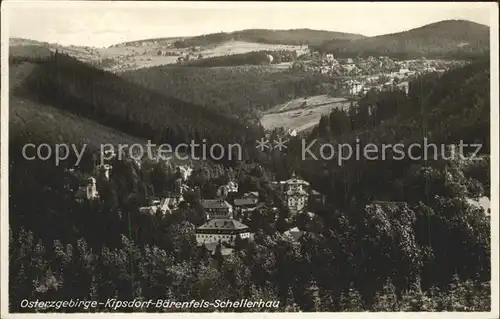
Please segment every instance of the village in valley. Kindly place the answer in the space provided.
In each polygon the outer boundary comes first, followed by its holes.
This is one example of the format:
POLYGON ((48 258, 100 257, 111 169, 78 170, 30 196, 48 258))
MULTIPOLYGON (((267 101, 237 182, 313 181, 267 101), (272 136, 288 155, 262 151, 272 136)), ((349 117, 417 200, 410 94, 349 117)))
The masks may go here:
POLYGON ((499 26, 491 21, 493 6, 471 10, 472 4, 444 6, 381 7, 376 3, 338 7, 333 3, 300 7, 283 5, 199 7, 153 6, 122 7, 113 1, 113 8, 80 6, 34 7, 12 1, 1 11, 11 17, 1 45, 7 44, 5 112, 7 123, 2 160, 6 206, 4 272, 8 286, 1 319, 12 313, 126 313, 361 312, 474 312, 499 317, 493 306, 492 268, 497 241, 491 227, 497 226, 491 165, 496 153, 491 148, 491 91, 492 74, 499 74, 489 56, 496 57, 498 46, 489 44, 499 26))
MULTIPOLYGON (((385 56, 362 58, 335 58, 333 54, 314 53, 303 53, 302 60, 283 64, 288 65, 290 70, 301 70, 331 76, 342 80, 336 85, 333 95, 337 96, 332 106, 350 101, 354 102, 370 91, 399 90, 408 94, 410 81, 425 73, 434 73, 441 74, 452 68, 466 65, 467 61, 445 60, 429 60, 425 58, 398 61, 385 56)), ((205 222, 196 228, 195 233, 197 245, 206 249, 214 255, 218 248, 222 255, 230 255, 233 251, 237 240, 252 240, 254 235, 247 223, 252 220, 252 216, 262 208, 272 211, 271 222, 276 222, 280 213, 278 208, 262 201, 259 192, 254 189, 241 190, 236 180, 230 180, 226 183, 217 185, 216 195, 200 199, 199 203, 203 209, 205 222)), ((294 172, 288 179, 271 182, 276 193, 280 195, 289 213, 287 220, 292 227, 285 231, 285 235, 296 241, 306 232, 296 225, 296 217, 300 215, 311 220, 316 216, 314 209, 325 204, 325 196, 312 188, 308 182, 304 180, 294 172)), ((195 168, 194 164, 174 165, 170 157, 163 159, 165 164, 177 173, 173 188, 160 196, 156 195, 149 196, 146 203, 137 210, 144 216, 154 216, 161 217, 178 214, 179 210, 189 208, 191 204, 183 198, 188 191, 200 194, 200 187, 189 182, 195 168)), ((96 176, 109 180, 113 169, 110 159, 109 163, 95 165, 94 176, 87 177, 87 184, 79 187, 75 193, 75 200, 82 204, 100 201, 96 176)), ((310 111, 300 115, 299 120, 304 120, 315 110, 314 97, 297 99, 297 106, 291 101, 269 112, 268 116, 278 116, 284 120, 289 112, 310 111)), ((296 136, 301 129, 291 126, 286 131, 288 136, 296 136)), ((129 159, 137 169, 141 169, 142 161, 135 159, 129 159)), ((273 57, 268 54, 268 63, 273 64, 273 57)), ((322 99, 318 105, 328 105, 322 99)), ((113 158, 116 154, 111 157, 105 153, 106 158, 113 158)), ((314 118, 315 125, 318 119, 314 118)))
POLYGON ((350 109, 370 93, 375 94, 382 92, 395 91, 402 92, 407 96, 410 90, 410 83, 419 77, 429 73, 440 76, 448 70, 466 65, 469 61, 461 60, 445 60, 420 58, 409 60, 399 60, 385 56, 374 57, 370 56, 366 58, 359 57, 347 58, 339 58, 331 54, 321 54, 314 52, 297 57, 297 61, 288 63, 291 72, 307 72, 330 80, 325 94, 307 96, 290 100, 263 112, 260 119, 261 123, 266 130, 271 130, 282 127, 291 132, 292 136, 300 132, 309 130, 316 126, 322 116, 327 115, 335 109, 350 109))
POLYGON ((320 74, 337 78, 341 80, 337 93, 341 92, 353 96, 357 96, 365 94, 371 90, 378 90, 400 89, 408 93, 408 86, 410 81, 423 74, 430 73, 437 73, 441 74, 450 69, 463 66, 470 62, 466 60, 436 59, 422 57, 411 59, 399 59, 387 56, 366 56, 338 57, 331 53, 321 53, 305 45, 274 45, 262 44, 258 45, 241 41, 228 41, 212 47, 194 46, 177 47, 176 44, 183 42, 176 38, 171 39, 142 41, 125 43, 103 48, 68 46, 69 47, 53 46, 52 51, 57 49, 73 56, 79 60, 113 72, 122 72, 146 66, 161 65, 180 65, 193 61, 222 56, 228 56, 248 53, 254 51, 268 52, 261 65, 248 65, 248 67, 268 67, 276 71, 287 69, 294 71, 298 70, 320 74))

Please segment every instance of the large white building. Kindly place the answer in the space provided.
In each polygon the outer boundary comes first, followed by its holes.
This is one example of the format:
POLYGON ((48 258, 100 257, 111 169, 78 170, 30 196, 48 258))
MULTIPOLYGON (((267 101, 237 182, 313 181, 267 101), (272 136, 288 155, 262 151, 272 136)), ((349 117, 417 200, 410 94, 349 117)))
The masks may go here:
POLYGON ((250 238, 251 235, 249 227, 238 221, 233 219, 233 209, 231 205, 224 200, 218 199, 213 200, 203 200, 202 205, 210 220, 208 222, 197 228, 195 234, 198 245, 222 242, 227 243, 233 243, 239 236, 241 239, 250 238))
POLYGON ((229 243, 235 242, 237 236, 243 239, 250 238, 250 231, 249 227, 242 223, 236 220, 232 219, 226 219, 220 218, 210 220, 206 223, 196 229, 196 240, 199 245, 211 243, 218 243, 219 241, 229 243))

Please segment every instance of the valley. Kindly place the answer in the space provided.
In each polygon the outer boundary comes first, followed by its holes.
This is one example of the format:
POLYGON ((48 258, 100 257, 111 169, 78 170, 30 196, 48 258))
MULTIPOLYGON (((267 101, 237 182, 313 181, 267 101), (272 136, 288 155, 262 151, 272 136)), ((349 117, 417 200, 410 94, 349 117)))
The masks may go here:
MULTIPOLYGON (((402 32, 371 37, 353 33, 307 29, 272 30, 254 29, 189 36, 143 39, 99 48, 81 45, 67 46, 12 37, 9 49, 9 297, 11 312, 57 312, 53 309, 29 309, 21 307, 19 300, 144 300, 163 298, 181 303, 202 299, 209 306, 181 311, 241 313, 238 307, 220 309, 213 303, 222 300, 262 300, 277 303, 272 312, 414 312, 489 311, 491 306, 491 218, 497 216, 490 211, 491 188, 490 149, 490 70, 488 28, 467 21, 449 20, 402 32), (74 144, 87 147, 77 167, 71 160, 60 166, 42 158, 25 158, 26 144, 42 145, 74 144), (453 151, 458 143, 483 145, 476 161, 457 159, 421 146, 424 139, 453 151), (146 149, 152 144, 182 148, 180 153, 169 152, 166 159, 117 155, 123 145, 146 149), (358 152, 338 163, 333 152, 315 159, 304 158, 303 142, 309 142, 311 154, 322 154, 341 144, 358 152), (418 146, 399 158, 383 145, 418 146), (368 158, 368 146, 381 146, 383 157, 368 158), (113 151, 103 152, 106 144, 114 145, 113 151), (228 145, 236 146, 235 157, 228 145)), ((177 308, 147 309, 136 307, 124 312, 179 312, 177 308)), ((92 312, 117 312, 124 309, 108 309, 102 301, 92 312)), ((269 306, 259 305, 241 311, 269 312, 269 306)), ((177 21, 184 29, 194 27, 196 21, 177 21)))

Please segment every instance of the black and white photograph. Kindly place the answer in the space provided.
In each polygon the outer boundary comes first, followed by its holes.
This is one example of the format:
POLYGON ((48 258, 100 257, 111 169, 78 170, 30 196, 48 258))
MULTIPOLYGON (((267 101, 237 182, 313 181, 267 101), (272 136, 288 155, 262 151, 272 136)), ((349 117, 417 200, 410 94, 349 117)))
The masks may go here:
POLYGON ((2 3, 1 162, 1 318, 13 318, 25 314, 148 315, 170 313, 252 313, 261 317, 292 313, 364 316, 413 315, 417 318, 433 313, 452 318, 461 313, 470 318, 499 318, 498 265, 499 155, 498 6, 497 2, 332 2, 8 1, 2 3))

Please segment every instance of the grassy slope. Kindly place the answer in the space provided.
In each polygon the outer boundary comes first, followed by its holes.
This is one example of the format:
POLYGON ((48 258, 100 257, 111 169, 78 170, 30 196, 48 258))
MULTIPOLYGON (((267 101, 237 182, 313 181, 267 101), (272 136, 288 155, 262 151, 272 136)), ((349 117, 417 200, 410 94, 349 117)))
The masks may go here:
MULTIPOLYGON (((10 139, 20 139, 24 141, 28 140, 34 143, 47 143, 52 144, 59 143, 74 144, 78 145, 87 144, 87 149, 91 149, 98 150, 103 144, 122 145, 140 144, 145 145, 147 141, 143 138, 136 137, 113 128, 48 104, 44 104, 16 94, 16 89, 23 85, 25 80, 37 69, 38 65, 37 63, 24 62, 10 66, 9 73, 9 86, 10 90, 9 107, 9 131, 10 139)), ((183 162, 173 159, 174 162, 183 162)))
POLYGON ((280 104, 265 112, 261 119, 261 123, 266 130, 271 130, 280 127, 287 129, 294 129, 298 132, 305 131, 317 125, 322 115, 328 115, 334 108, 347 109, 351 103, 342 98, 330 97, 326 95, 310 96, 306 99, 302 98, 294 99, 285 103, 280 104), (307 104, 303 105, 304 101, 307 104))

